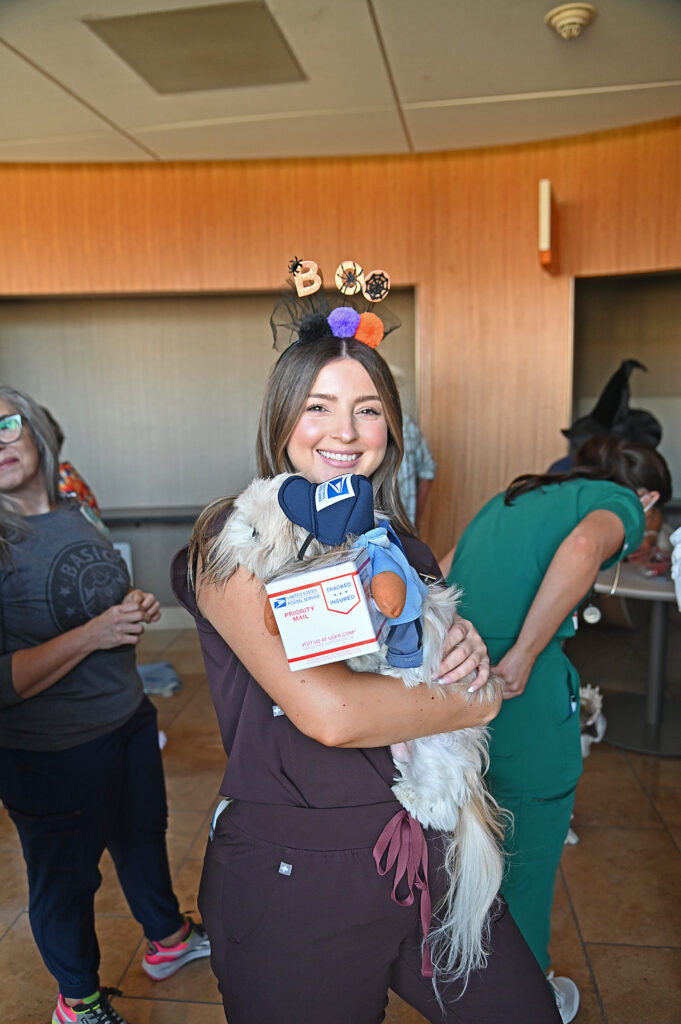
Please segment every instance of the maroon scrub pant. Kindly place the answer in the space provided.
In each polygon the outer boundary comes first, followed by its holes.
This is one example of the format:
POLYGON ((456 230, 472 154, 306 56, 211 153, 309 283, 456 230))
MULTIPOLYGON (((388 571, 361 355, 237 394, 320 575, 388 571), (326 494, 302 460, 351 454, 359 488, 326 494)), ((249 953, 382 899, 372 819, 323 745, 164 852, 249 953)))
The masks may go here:
MULTIPOLYGON (((380 876, 372 853, 380 832, 398 808, 393 804, 334 809, 312 809, 237 802, 220 815, 207 850, 198 904, 211 941, 211 964, 219 982, 228 1024, 380 1024, 384 1019, 389 987, 434 1024, 561 1024, 550 987, 502 901, 495 915, 487 968, 471 976, 466 988, 460 983, 440 986, 444 1010, 436 1002, 431 981, 422 976, 422 936, 418 892, 411 906, 398 905, 391 897, 395 871, 380 876)), ((430 888, 434 907, 441 892, 441 839, 437 833, 427 832, 430 888)))

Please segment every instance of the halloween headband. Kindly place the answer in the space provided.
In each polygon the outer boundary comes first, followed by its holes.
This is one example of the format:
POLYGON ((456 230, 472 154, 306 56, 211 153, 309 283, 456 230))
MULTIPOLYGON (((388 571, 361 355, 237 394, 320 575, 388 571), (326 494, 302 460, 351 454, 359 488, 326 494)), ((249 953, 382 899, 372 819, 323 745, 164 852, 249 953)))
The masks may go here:
POLYGON ((289 287, 277 303, 270 320, 276 350, 281 351, 296 343, 309 344, 331 335, 339 339, 356 339, 373 348, 377 347, 385 336, 400 326, 400 319, 383 307, 378 313, 377 306, 388 294, 390 289, 390 276, 383 270, 373 270, 367 275, 356 261, 346 260, 339 265, 335 273, 335 283, 342 301, 336 306, 323 288, 321 273, 316 262, 294 258, 288 263, 289 287))

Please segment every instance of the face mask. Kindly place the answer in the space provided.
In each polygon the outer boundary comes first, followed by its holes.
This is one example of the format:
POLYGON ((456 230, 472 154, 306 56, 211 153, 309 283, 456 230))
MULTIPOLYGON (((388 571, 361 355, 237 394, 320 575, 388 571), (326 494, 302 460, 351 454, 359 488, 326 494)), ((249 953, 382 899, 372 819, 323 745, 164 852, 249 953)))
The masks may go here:
POLYGON ((654 498, 648 503, 650 504, 644 505, 642 506, 644 513, 646 513, 652 509, 657 502, 658 498, 654 498))

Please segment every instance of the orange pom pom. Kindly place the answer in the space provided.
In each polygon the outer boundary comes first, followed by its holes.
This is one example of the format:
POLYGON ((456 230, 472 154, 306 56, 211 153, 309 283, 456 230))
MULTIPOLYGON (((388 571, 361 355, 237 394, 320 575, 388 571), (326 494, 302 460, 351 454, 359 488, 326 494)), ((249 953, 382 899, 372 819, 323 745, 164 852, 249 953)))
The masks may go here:
POLYGON ((384 330, 382 321, 376 314, 369 312, 361 313, 359 325, 355 333, 354 338, 373 348, 377 347, 383 338, 384 330))

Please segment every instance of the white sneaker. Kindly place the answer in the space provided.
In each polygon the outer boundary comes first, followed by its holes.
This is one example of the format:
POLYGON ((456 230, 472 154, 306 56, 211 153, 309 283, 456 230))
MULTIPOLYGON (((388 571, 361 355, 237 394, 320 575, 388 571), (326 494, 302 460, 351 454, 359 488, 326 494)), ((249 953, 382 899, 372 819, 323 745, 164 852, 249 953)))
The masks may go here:
POLYGON ((549 983, 553 989, 556 1002, 563 1024, 569 1024, 575 1017, 578 1011, 580 998, 578 989, 575 983, 570 979, 566 977, 554 977, 554 972, 552 971, 546 976, 549 983))

